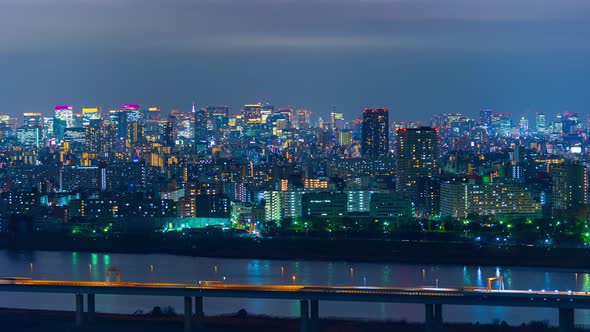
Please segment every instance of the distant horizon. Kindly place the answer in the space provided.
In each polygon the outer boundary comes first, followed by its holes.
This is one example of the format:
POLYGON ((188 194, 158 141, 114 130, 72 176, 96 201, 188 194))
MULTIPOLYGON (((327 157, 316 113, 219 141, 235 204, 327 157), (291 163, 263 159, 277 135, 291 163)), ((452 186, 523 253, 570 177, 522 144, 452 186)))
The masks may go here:
MULTIPOLYGON (((353 120, 356 118, 362 118, 363 110, 368 109, 384 108, 389 110, 390 117, 389 122, 408 122, 429 123, 434 115, 449 114, 460 114, 470 119, 478 121, 479 117, 479 111, 488 109, 493 111, 494 114, 502 114, 511 113, 511 119, 518 121, 523 116, 533 124, 537 113, 545 113, 547 122, 566 112, 577 113, 582 121, 586 118, 590 121, 590 110, 586 112, 578 112, 569 110, 565 110, 557 112, 546 112, 542 111, 528 112, 517 114, 509 112, 502 112, 492 108, 486 107, 481 108, 468 114, 460 112, 443 112, 430 114, 430 117, 425 119, 403 118, 391 118, 396 112, 390 108, 381 106, 359 108, 357 115, 349 116, 345 114, 345 121, 353 120)), ((286 108, 290 108, 293 110, 305 109, 310 111, 316 116, 329 120, 330 113, 333 109, 328 110, 321 113, 314 109, 289 105, 274 104, 271 102, 255 101, 257 102, 246 102, 237 107, 226 104, 199 104, 195 103, 195 109, 202 109, 206 107, 229 107, 229 116, 241 114, 244 105, 261 103, 263 105, 273 106, 275 110, 286 108)), ((37 111, 29 111, 33 113, 40 113, 44 117, 51 117, 55 107, 62 106, 72 106, 73 113, 82 113, 82 108, 98 108, 102 116, 106 115, 110 110, 122 110, 124 105, 129 103, 121 103, 120 106, 109 106, 105 107, 102 105, 77 105, 69 103, 61 103, 49 107, 50 111, 45 110, 37 111)), ((192 101, 187 107, 164 109, 156 104, 144 104, 133 101, 134 105, 138 105, 140 110, 145 110, 155 107, 159 109, 162 115, 166 115, 170 114, 174 111, 179 111, 183 113, 190 113, 192 109, 192 101)), ((23 117, 23 112, 14 116, 0 111, 0 114, 5 114, 14 117, 20 121, 23 117)), ((337 104, 336 106, 336 112, 341 113, 337 104)))
POLYGON ((434 0, 255 0, 243 1, 175 0, 144 3, 134 0, 104 1, 42 0, 0 0, 0 20, 5 28, 0 36, 0 112, 14 116, 27 112, 49 111, 51 106, 62 103, 111 107, 130 101, 159 106, 164 110, 189 110, 192 99, 199 103, 230 105, 235 110, 245 103, 269 99, 274 105, 290 105, 311 110, 318 114, 328 114, 334 103, 347 119, 356 116, 365 108, 384 107, 391 110, 391 120, 427 121, 433 113, 461 113, 474 118, 482 107, 519 117, 523 113, 545 112, 552 115, 568 110, 582 114, 588 110, 588 88, 590 84, 590 49, 586 36, 590 35, 590 2, 583 0, 554 1, 550 0, 499 0, 491 2, 463 0, 438 1, 434 0))

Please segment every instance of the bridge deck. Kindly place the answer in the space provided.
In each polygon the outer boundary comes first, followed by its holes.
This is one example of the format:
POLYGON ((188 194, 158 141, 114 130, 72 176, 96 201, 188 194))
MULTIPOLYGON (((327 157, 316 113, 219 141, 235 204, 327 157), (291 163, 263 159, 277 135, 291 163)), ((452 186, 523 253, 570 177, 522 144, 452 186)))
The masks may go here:
POLYGON ((364 302, 419 303, 467 305, 514 306, 525 307, 546 307, 590 309, 590 295, 586 292, 557 291, 509 290, 490 290, 483 288, 444 288, 422 287, 339 287, 288 285, 261 285, 215 284, 202 285, 196 284, 172 283, 107 282, 52 280, 37 280, 22 278, 0 279, 0 291, 18 292, 86 294, 109 294, 163 296, 188 296, 211 297, 307 300, 364 302))

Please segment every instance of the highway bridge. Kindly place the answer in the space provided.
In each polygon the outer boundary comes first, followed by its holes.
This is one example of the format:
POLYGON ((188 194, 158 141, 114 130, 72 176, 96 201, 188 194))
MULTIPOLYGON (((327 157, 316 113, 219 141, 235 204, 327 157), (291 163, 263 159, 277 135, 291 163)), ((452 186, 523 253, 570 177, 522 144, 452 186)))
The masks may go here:
POLYGON ((319 332, 319 301, 410 303, 425 304, 425 326, 427 332, 439 331, 442 327, 443 317, 442 309, 444 304, 459 305, 534 307, 556 308, 559 312, 559 331, 569 332, 574 330, 574 309, 590 309, 590 296, 587 292, 530 290, 507 290, 486 288, 390 287, 336 287, 297 285, 250 285, 226 284, 219 282, 202 282, 195 284, 121 282, 119 274, 116 282, 107 280, 103 282, 90 281, 42 280, 23 278, 0 278, 0 292, 52 293, 66 293, 75 295, 76 326, 80 327, 95 322, 95 296, 106 294, 184 297, 184 330, 188 332, 201 326, 203 317, 203 297, 230 298, 250 298, 295 300, 300 301, 302 332, 319 332), (86 313, 84 315, 84 294, 87 300, 86 313))

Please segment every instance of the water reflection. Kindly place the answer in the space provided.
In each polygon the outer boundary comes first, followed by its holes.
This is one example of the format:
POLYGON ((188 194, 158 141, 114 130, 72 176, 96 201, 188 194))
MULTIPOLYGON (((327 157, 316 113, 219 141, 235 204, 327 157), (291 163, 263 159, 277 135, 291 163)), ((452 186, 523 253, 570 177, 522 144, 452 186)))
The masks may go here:
POLYGON ((477 267, 477 282, 476 286, 480 287, 484 287, 485 286, 484 283, 482 273, 481 267, 477 267))
POLYGON ((590 291, 590 274, 586 273, 584 273, 583 276, 583 281, 582 288, 581 290, 585 292, 586 292, 590 291))
POLYGON ((105 267, 107 270, 110 264, 110 255, 106 254, 104 254, 103 257, 103 262, 105 266, 105 267))
POLYGON ((466 286, 471 286, 473 285, 469 273, 467 266, 464 266, 463 269, 463 284, 466 286))
MULTIPOLYGON (((162 281, 196 283, 200 280, 220 279, 226 277, 230 283, 271 284, 292 284, 294 275, 296 284, 333 285, 409 286, 435 285, 437 278, 441 287, 466 286, 486 287, 487 277, 502 276, 507 289, 566 289, 590 291, 590 274, 572 270, 555 270, 513 267, 509 268, 447 265, 443 266, 427 265, 354 263, 338 262, 276 261, 252 259, 219 259, 156 255, 135 255, 65 252, 16 252, 0 251, 0 273, 7 276, 29 276, 34 278, 84 280, 104 280, 107 268, 114 265, 121 270, 123 281, 162 281)), ((494 318, 514 324, 524 323, 534 320, 548 320, 553 323, 557 323, 557 312, 553 309, 534 309, 489 307, 444 306, 445 321, 491 322, 494 318)), ((422 321, 424 317, 424 307, 419 305, 371 303, 361 304, 334 302, 321 302, 321 316, 384 319, 406 319, 410 321, 422 321)), ((206 299, 206 314, 231 313, 243 308, 253 313, 280 316, 299 316, 299 301, 272 301, 257 299, 206 299)), ((109 296, 97 296, 97 307, 99 311, 131 313, 138 309, 147 311, 156 306, 175 305, 178 312, 182 311, 182 300, 173 298, 109 296)), ((70 295, 17 294, 8 298, 0 296, 0 306, 71 310, 73 301, 70 295)), ((578 324, 590 324, 590 313, 584 310, 576 310, 576 319, 578 324)))
POLYGON ((504 282, 504 287, 507 289, 512 289, 512 271, 509 269, 505 269, 502 275, 504 282))
POLYGON ((386 286, 390 285, 391 279, 391 269, 389 265, 384 265, 383 267, 382 280, 381 284, 382 286, 386 286))

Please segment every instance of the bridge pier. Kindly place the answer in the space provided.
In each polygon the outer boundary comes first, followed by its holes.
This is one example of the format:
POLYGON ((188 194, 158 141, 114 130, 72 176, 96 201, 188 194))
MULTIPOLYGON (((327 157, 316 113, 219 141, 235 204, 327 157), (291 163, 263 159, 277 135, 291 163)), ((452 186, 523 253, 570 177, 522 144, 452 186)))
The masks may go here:
POLYGON ((574 309, 572 308, 559 308, 559 331, 562 332, 573 332, 574 330, 574 309))
POLYGON ((425 328, 426 332, 437 332, 441 331, 443 327, 442 312, 442 304, 425 304, 425 328))
POLYGON ((84 302, 83 298, 83 294, 76 294, 75 297, 76 308, 75 315, 75 325, 77 328, 81 328, 83 324, 83 320, 84 306, 83 302, 84 302))
POLYGON ((319 332, 319 301, 317 300, 311 300, 310 303, 310 332, 319 332))
POLYGON ((195 326, 199 329, 203 327, 204 321, 203 299, 203 297, 197 296, 196 296, 195 299, 195 326))
POLYGON ((93 323, 96 321, 95 304, 95 294, 89 294, 91 293, 87 294, 87 319, 89 323, 93 323))
POLYGON ((435 330, 438 331, 442 331, 443 327, 443 319, 442 304, 435 304, 434 307, 434 318, 435 330))
POLYGON ((305 300, 300 300, 300 309, 301 313, 300 328, 300 332, 310 332, 309 329, 309 301, 305 300))
POLYGON ((192 298, 189 296, 185 296, 184 299, 184 332, 191 332, 192 330, 192 298))
POLYGON ((425 304, 425 327, 426 332, 434 332, 434 305, 432 304, 425 304))

